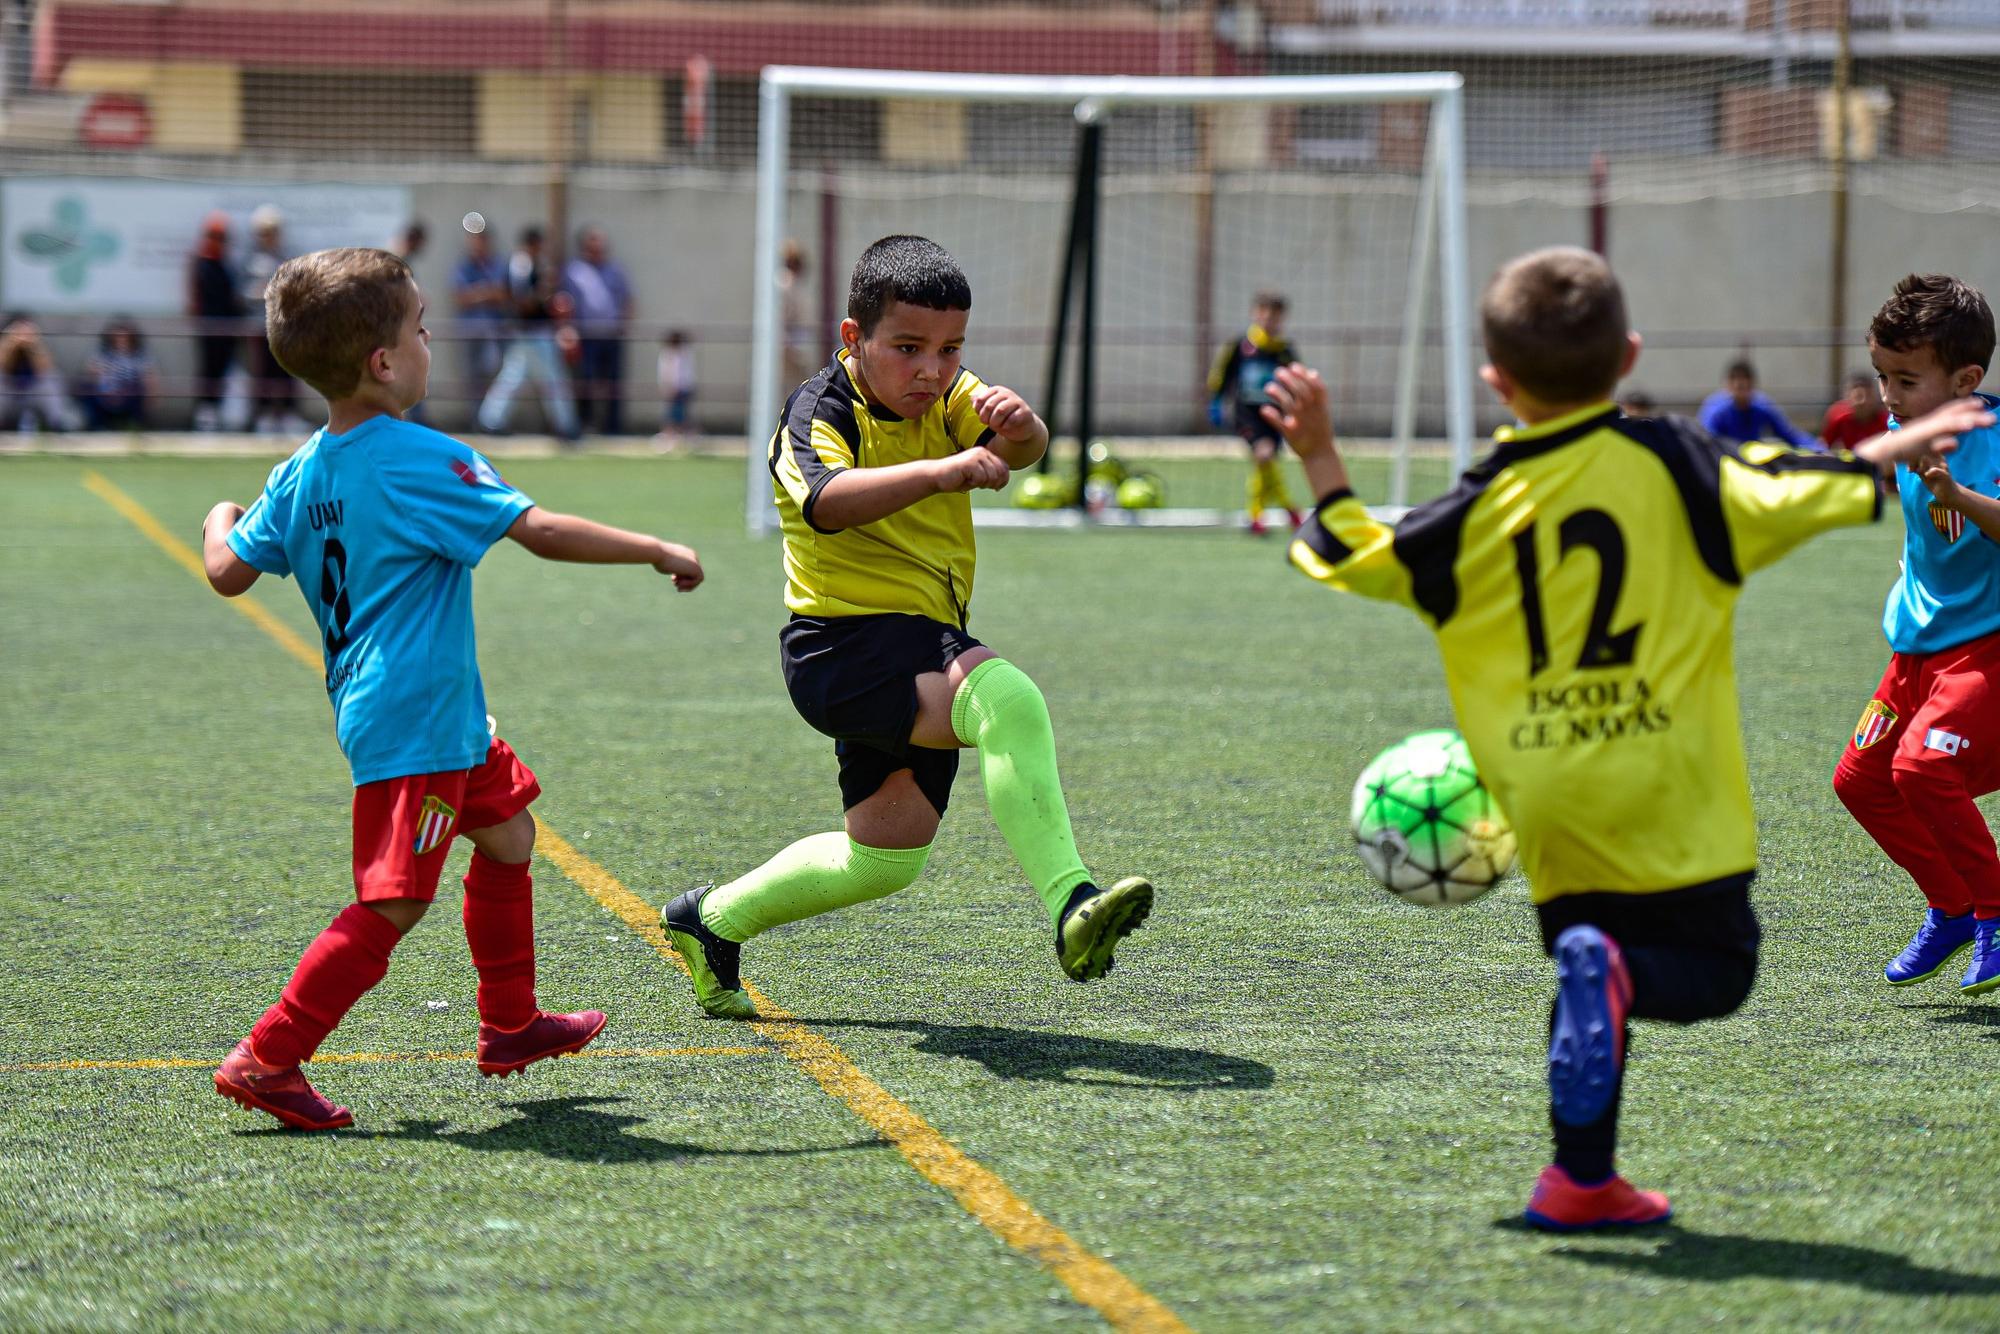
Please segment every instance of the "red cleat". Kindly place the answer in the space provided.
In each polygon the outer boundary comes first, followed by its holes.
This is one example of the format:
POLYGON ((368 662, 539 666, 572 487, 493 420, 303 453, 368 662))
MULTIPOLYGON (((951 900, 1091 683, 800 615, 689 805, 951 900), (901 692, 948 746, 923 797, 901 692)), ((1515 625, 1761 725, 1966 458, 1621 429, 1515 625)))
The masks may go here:
POLYGON ((296 1064, 285 1069, 266 1065, 254 1057, 249 1038, 243 1039, 215 1072, 214 1082, 217 1092, 248 1109, 266 1112, 292 1128, 310 1132, 342 1128, 353 1124, 351 1111, 328 1100, 313 1087, 296 1064))
POLYGON ((1305 516, 1297 509, 1288 509, 1287 514, 1291 527, 1295 530, 1301 527, 1305 520, 1305 516))
POLYGON ((1553 1231, 1574 1231, 1616 1226, 1639 1226, 1667 1221, 1673 1213, 1668 1199, 1663 1193, 1636 1189, 1615 1173, 1603 1182, 1589 1187, 1578 1185, 1563 1168, 1552 1164, 1542 1171, 1523 1217, 1533 1227, 1553 1231))
POLYGON ((1265 535, 1269 531, 1261 517, 1251 519, 1246 527, 1249 535, 1260 537, 1265 535))
POLYGON ((562 1014, 540 1013, 522 1028, 509 1032, 481 1023, 477 1046, 477 1068, 483 1076, 507 1076, 543 1059, 576 1052, 594 1040, 606 1025, 606 1016, 599 1010, 562 1014))

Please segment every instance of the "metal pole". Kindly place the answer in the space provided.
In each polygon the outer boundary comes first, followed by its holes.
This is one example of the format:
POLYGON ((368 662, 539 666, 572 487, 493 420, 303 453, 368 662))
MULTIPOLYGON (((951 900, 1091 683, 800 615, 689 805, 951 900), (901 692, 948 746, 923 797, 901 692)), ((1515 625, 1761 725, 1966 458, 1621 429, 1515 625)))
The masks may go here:
POLYGON ((1410 454, 1413 446, 1424 328, 1429 302, 1429 278, 1436 250, 1438 177, 1442 119, 1432 116, 1424 174, 1421 178, 1410 264, 1407 276, 1403 339, 1397 368, 1397 390, 1392 423, 1393 448, 1388 503, 1399 506, 1408 504, 1410 454))
POLYGON ((1835 9, 1836 53, 1833 70, 1834 134, 1831 192, 1832 196, 1828 327, 1827 400, 1837 399, 1842 392, 1843 363, 1847 354, 1847 289, 1850 219, 1850 153, 1849 96, 1852 80, 1850 25, 1850 0, 1837 0, 1835 9))
POLYGON ((1089 453, 1094 427, 1095 361, 1100 190, 1101 121, 1099 108, 1092 102, 1081 103, 1076 113, 1083 126, 1081 174, 1086 177, 1083 197, 1086 208, 1082 231, 1082 293, 1078 333, 1079 345, 1078 443, 1077 505, 1084 506, 1088 479, 1089 453))
POLYGON ((761 536, 774 525, 775 515, 765 451, 782 405, 779 383, 783 337, 777 275, 786 204, 789 121, 788 88, 767 76, 761 83, 758 141, 758 189, 753 250, 753 290, 751 366, 746 434, 746 527, 753 536, 761 536))
POLYGON ((566 254, 570 162, 573 151, 572 92, 570 85, 567 0, 548 0, 550 66, 546 82, 550 114, 550 151, 548 197, 549 216, 547 246, 550 266, 559 273, 566 254))
POLYGON ((1433 114, 1439 118, 1438 166, 1440 193, 1439 229, 1447 424, 1454 468, 1461 471, 1470 465, 1473 433, 1472 372, 1472 303, 1467 252, 1462 88, 1453 88, 1438 96, 1433 114))
POLYGON ((1091 133, 1089 127, 1080 125, 1070 210, 1059 281, 1044 401, 1047 425, 1051 438, 1051 450, 1045 452, 1039 464, 1039 471, 1047 472, 1051 464, 1051 455, 1062 412, 1061 389, 1076 276, 1080 268, 1090 167, 1087 161, 1086 146, 1091 133))

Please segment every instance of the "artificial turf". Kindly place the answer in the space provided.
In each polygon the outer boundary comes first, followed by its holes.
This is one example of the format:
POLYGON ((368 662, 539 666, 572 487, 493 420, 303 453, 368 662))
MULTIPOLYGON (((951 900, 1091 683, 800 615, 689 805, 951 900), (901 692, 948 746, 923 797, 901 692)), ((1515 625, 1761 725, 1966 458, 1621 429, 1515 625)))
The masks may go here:
MULTIPOLYGON (((1035 677, 1052 704, 1072 812, 1088 860, 1104 874, 1151 873, 1161 901, 1108 980, 1079 987, 1057 973, 1046 919, 992 827, 969 763, 925 878, 891 900, 773 932, 746 949, 745 974, 1040 1212, 1197 1329, 2000 1326, 1991 1162, 2000 1001, 1960 1002, 1949 980, 1892 992, 1879 975, 1921 911, 1918 896, 1832 799, 1830 769, 1887 656, 1875 624, 1898 550, 1893 519, 1821 540, 1750 583, 1739 612, 1739 680, 1763 846, 1764 973, 1739 1016, 1684 1031, 1642 1025, 1626 1095, 1624 1170, 1675 1197, 1675 1224, 1619 1237, 1544 1238, 1513 1223, 1548 1149, 1539 1068, 1550 976, 1519 881, 1450 913, 1406 907, 1374 888, 1347 846, 1348 787, 1376 749, 1449 717, 1434 649, 1414 617, 1319 590, 1284 568, 1280 544, 1226 531, 984 533, 972 629, 1035 677)), ((449 1059, 315 1066, 314 1080, 357 1113, 353 1132, 302 1137, 221 1101, 201 1068, 21 1070, 27 1063, 220 1058, 275 995, 306 942, 347 900, 347 780, 318 681, 80 484, 93 467, 189 542, 213 499, 251 499, 268 461, 25 459, 0 461, 0 794, 14 831, 0 891, 0 1326, 97 1328, 692 1327, 991 1328, 1100 1323, 1032 1256, 1010 1248, 753 1030, 700 1018, 677 971, 546 860, 536 863, 543 1003, 609 1011, 605 1047, 656 1052, 729 1045, 757 1054, 616 1056, 550 1063, 503 1084, 449 1059)), ((778 552, 742 536, 740 462, 584 458, 507 463, 507 477, 547 505, 693 542, 711 578, 687 597, 650 572, 546 565, 503 542, 474 580, 488 704, 548 793, 536 810, 570 843, 647 901, 745 869, 795 837, 838 825, 831 747, 792 713, 777 672, 778 552)), ((455 909, 458 853, 437 906, 325 1050, 412 1055, 471 1047, 474 983, 455 909)), ((267 579, 251 595, 312 641, 296 588, 267 579)))

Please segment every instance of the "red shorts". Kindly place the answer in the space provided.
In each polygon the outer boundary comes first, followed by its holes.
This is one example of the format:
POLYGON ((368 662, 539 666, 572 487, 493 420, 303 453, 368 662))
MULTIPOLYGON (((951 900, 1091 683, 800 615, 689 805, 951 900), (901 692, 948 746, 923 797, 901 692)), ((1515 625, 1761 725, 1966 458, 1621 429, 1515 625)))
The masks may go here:
POLYGON ((405 776, 357 786, 353 804, 353 866, 357 897, 362 902, 401 899, 433 900, 452 841, 459 833, 502 824, 524 810, 541 794, 537 779, 505 742, 494 738, 483 763, 471 770, 405 776))
POLYGON ((1872 699, 1865 708, 1841 762, 1853 772, 1886 776, 1891 768, 1940 771, 1976 797, 2000 789, 2000 632, 1928 654, 1894 654, 1872 699))

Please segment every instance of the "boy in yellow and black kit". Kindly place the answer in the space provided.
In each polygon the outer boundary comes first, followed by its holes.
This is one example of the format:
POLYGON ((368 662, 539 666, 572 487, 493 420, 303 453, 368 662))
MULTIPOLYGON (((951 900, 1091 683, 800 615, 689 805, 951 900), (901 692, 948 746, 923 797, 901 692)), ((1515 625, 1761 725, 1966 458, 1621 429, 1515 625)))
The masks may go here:
POLYGON ((783 532, 789 622, 780 635, 782 665, 792 702, 805 720, 835 741, 845 829, 805 837, 734 882, 685 892, 663 910, 665 929, 690 970, 699 1004, 716 1017, 752 1018, 757 1010, 739 981, 740 945, 765 929, 888 895, 913 883, 925 865, 956 775, 959 747, 976 748, 994 820, 1050 913, 1060 967, 1073 979, 1088 982, 1112 968, 1115 943, 1143 921, 1152 906, 1153 886, 1137 876, 1100 890, 1077 852, 1058 775, 1051 722, 1044 697, 1026 674, 972 637, 967 628, 976 565, 969 491, 1005 487, 1011 471, 1037 462, 1048 445, 1047 426, 1013 390, 984 384, 960 364, 971 300, 969 283, 948 252, 919 236, 890 236, 872 245, 854 266, 840 351, 791 395, 768 452, 783 532))
POLYGON ((1247 485, 1248 531, 1259 537, 1267 531, 1263 516, 1268 507, 1282 508, 1294 529, 1303 521, 1283 477, 1278 433, 1262 414, 1269 401, 1266 391, 1279 369, 1295 360, 1294 350, 1282 331, 1288 302, 1277 292, 1259 292, 1252 300, 1250 323, 1242 334, 1219 350, 1209 372, 1210 420, 1216 426, 1232 425, 1251 452, 1251 469, 1247 485))
POLYGON ((1447 495, 1416 509, 1393 529, 1371 517, 1349 488, 1318 374, 1296 365, 1277 374, 1269 415, 1301 457, 1319 504, 1291 547, 1292 562, 1319 583, 1411 606, 1437 634, 1456 715, 1480 774, 1514 824, 1543 939, 1558 968, 1547 1071, 1556 1161, 1542 1172, 1525 1213, 1531 1225, 1558 1230, 1659 1222, 1671 1214, 1665 1195, 1632 1188, 1613 1168, 1628 1016, 1686 1023, 1729 1015, 1750 993, 1761 934, 1749 897, 1757 853, 1734 681, 1730 622, 1743 579, 1822 530, 1867 522, 1880 512, 1876 469, 1953 446, 1952 434, 1989 418, 1962 403, 1859 446, 1855 455, 1823 455, 1721 441, 1681 418, 1627 418, 1610 397, 1639 354, 1616 279, 1601 258, 1583 250, 1551 248, 1504 265, 1481 299, 1487 383, 1520 419, 1447 495))

